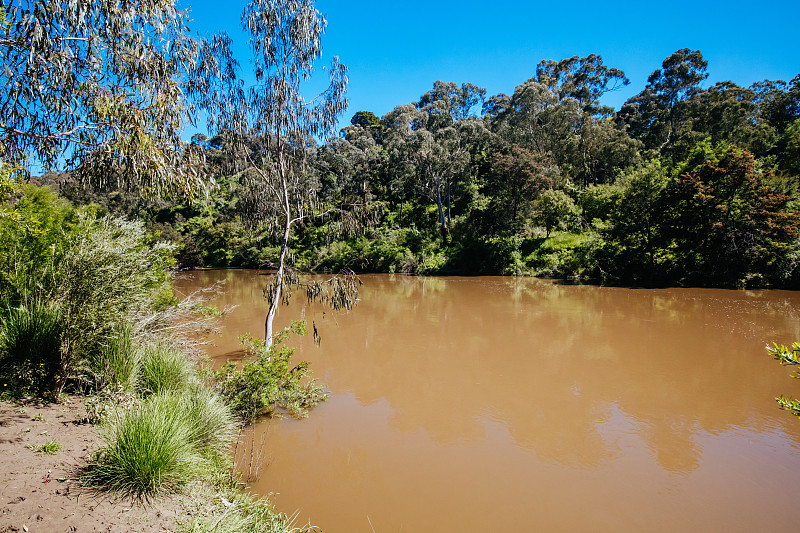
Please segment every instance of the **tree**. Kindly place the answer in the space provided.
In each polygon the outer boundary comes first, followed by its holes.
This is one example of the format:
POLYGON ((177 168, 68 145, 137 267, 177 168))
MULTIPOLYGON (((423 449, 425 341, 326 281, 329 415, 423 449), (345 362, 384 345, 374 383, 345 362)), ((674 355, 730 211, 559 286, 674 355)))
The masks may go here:
POLYGON ((654 159, 646 162, 623 175, 620 180, 624 188, 621 198, 612 218, 611 236, 626 249, 628 260, 620 261, 629 272, 629 276, 636 278, 645 278, 651 282, 656 276, 657 259, 664 209, 664 193, 669 182, 669 175, 658 160, 654 159))
MULTIPOLYGON (((329 134, 335 125, 337 116, 346 108, 347 69, 335 56, 329 68, 330 83, 324 91, 311 100, 306 100, 301 93, 301 83, 311 77, 315 61, 321 56, 321 38, 326 26, 326 20, 316 9, 311 0, 250 0, 241 18, 244 29, 249 32, 256 82, 247 93, 234 87, 227 104, 211 120, 217 124, 259 136, 263 141, 248 157, 251 164, 249 170, 253 178, 253 215, 260 221, 274 224, 279 233, 280 252, 273 281, 265 291, 269 304, 265 325, 265 344, 271 346, 273 338, 273 322, 280 303, 287 300, 291 286, 300 284, 288 266, 289 243, 294 227, 310 217, 321 215, 315 200, 316 186, 310 183, 306 157, 307 148, 313 137, 329 134)), ((321 285, 312 282, 306 286, 309 296, 326 301, 336 308, 351 306, 355 301, 355 282, 352 278, 336 279, 331 283, 332 292, 326 292, 321 285)))
POLYGON ((796 235, 797 215, 787 212, 785 208, 788 197, 776 193, 765 184, 767 177, 755 171, 753 156, 747 151, 721 142, 714 146, 707 140, 698 144, 689 157, 677 170, 678 178, 668 187, 666 200, 667 210, 665 224, 678 264, 683 269, 685 281, 729 285, 747 281, 752 276, 763 277, 775 274, 796 235))
POLYGON ((618 114, 618 120, 629 126, 631 135, 643 141, 646 147, 661 150, 667 145, 671 148, 675 145, 681 129, 689 118, 685 104, 699 89, 699 84, 708 77, 707 64, 700 51, 683 48, 675 52, 662 62, 662 69, 657 69, 649 76, 647 86, 643 91, 626 102, 618 114))
POLYGON ((756 92, 750 88, 741 87, 730 81, 717 83, 708 89, 698 91, 686 102, 687 114, 692 117, 691 129, 681 142, 690 149, 705 138, 709 136, 714 143, 725 141, 747 149, 756 156, 765 156, 775 144, 775 129, 766 121, 760 120, 756 92))
POLYGON ((494 208, 495 216, 505 223, 504 225, 514 230, 518 230, 531 211, 534 199, 538 197, 542 190, 553 187, 553 180, 547 176, 548 167, 553 165, 546 157, 515 145, 508 148, 493 154, 491 162, 491 172, 490 179, 484 188, 485 192, 490 196, 495 204, 494 208))
POLYGON ((404 173, 416 185, 415 189, 436 204, 439 226, 442 235, 446 235, 452 216, 452 185, 467 169, 470 161, 469 147, 470 139, 479 136, 485 128, 482 122, 474 114, 473 110, 482 103, 485 90, 468 83, 460 85, 436 81, 432 90, 424 94, 416 104, 398 106, 384 117, 383 121, 387 128, 384 144, 397 171, 404 173))
POLYGON ((573 98, 579 102, 584 113, 590 116, 598 114, 607 115, 613 114, 613 109, 600 106, 599 100, 605 93, 613 91, 630 83, 622 70, 604 65, 601 56, 594 54, 584 57, 575 56, 558 61, 548 60, 540 61, 536 69, 536 77, 538 82, 556 90, 560 99, 573 98))
POLYGON ((492 98, 488 110, 493 117, 493 130, 507 140, 541 154, 548 154, 560 164, 566 158, 562 156, 572 151, 577 142, 576 129, 582 118, 582 112, 578 101, 570 97, 561 100, 556 89, 548 86, 534 79, 530 79, 517 87, 511 98, 492 98))
POLYGON ((546 228, 546 236, 549 237, 552 230, 564 224, 570 216, 577 214, 577 209, 572 199, 567 194, 560 190, 554 189, 550 189, 543 192, 536 204, 538 214, 538 218, 546 228))
POLYGON ((38 162, 50 168, 67 162, 84 177, 134 187, 147 194, 168 191, 188 192, 199 183, 197 151, 186 150, 180 138, 184 124, 194 116, 196 98, 206 94, 207 80, 222 70, 217 52, 225 48, 226 40, 218 39, 202 43, 189 37, 185 14, 177 9, 175 0, 153 0, 145 5, 135 2, 76 0, 25 0, 0 3, 5 24, 0 25, 0 56, 3 60, 0 81, 0 158, 22 166, 38 162))

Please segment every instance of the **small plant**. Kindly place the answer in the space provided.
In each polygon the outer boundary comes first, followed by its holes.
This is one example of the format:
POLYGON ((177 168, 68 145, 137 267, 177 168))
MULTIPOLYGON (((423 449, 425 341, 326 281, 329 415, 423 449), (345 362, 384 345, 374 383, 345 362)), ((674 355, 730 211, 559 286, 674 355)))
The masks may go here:
POLYGON ((33 421, 44 421, 43 416, 41 413, 37 413, 33 418, 33 421))
MULTIPOLYGON (((774 343, 772 347, 767 347, 767 351, 774 358, 779 361, 781 365, 788 366, 796 366, 800 365, 800 342, 794 342, 791 347, 774 343)), ((786 398, 782 395, 776 398, 776 400, 782 408, 790 412, 796 416, 800 416, 800 401, 786 398)), ((795 371, 792 376, 797 379, 800 379, 800 371, 795 371)))
POLYGON ((62 449, 62 445, 56 440, 51 440, 37 446, 32 445, 28 447, 33 450, 35 453, 43 455, 51 455, 55 454, 62 449))

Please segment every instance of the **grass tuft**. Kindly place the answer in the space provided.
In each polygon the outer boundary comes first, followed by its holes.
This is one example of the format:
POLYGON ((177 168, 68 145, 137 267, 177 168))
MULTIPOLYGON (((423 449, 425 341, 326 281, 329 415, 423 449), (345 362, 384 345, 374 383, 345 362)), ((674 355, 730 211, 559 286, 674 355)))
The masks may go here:
POLYGON ((157 394, 169 391, 185 391, 196 381, 196 372, 192 361, 180 350, 162 342, 154 342, 143 347, 136 384, 136 390, 140 395, 157 394))
POLYGON ((116 334, 91 363, 91 368, 99 385, 109 386, 115 390, 127 392, 131 390, 134 386, 142 355, 140 350, 136 349, 134 345, 134 336, 130 325, 123 325, 118 330, 116 334))
POLYGON ((34 446, 34 445, 29 446, 35 453, 43 455, 51 455, 55 454, 62 449, 62 445, 56 440, 51 440, 39 445, 34 446))
POLYGON ((170 391, 150 395, 139 407, 110 417, 106 423, 103 435, 105 445, 87 470, 85 481, 90 485, 117 493, 123 497, 147 501, 161 494, 180 492, 192 481, 222 465, 236 428, 233 415, 217 396, 206 390, 198 388, 191 391, 178 392, 170 391))
POLYGON ((57 377, 61 370, 61 345, 64 328, 61 310, 55 305, 43 303, 37 300, 30 304, 5 310, 0 331, 0 374, 7 379, 11 378, 15 384, 15 389, 23 395, 31 393, 45 396, 54 390, 57 377))
POLYGON ((180 492, 199 471, 202 461, 191 440, 192 428, 187 414, 185 397, 181 394, 167 393, 149 396, 137 409, 120 413, 108 419, 103 434, 105 444, 87 470, 85 481, 90 485, 117 493, 123 497, 149 501, 153 496, 173 492, 180 492))

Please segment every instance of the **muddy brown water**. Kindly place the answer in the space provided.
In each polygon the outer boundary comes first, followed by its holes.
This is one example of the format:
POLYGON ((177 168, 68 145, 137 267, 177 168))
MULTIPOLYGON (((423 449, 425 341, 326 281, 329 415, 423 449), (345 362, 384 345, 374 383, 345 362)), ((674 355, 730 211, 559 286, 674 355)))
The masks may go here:
MULTIPOLYGON (((279 327, 298 317, 315 324, 322 338, 318 348, 310 336, 289 341, 298 347, 296 357, 311 361, 315 376, 327 386, 331 396, 304 420, 280 419, 258 424, 249 442, 263 443, 259 464, 240 458, 240 469, 258 473, 250 489, 260 494, 271 494, 277 509, 334 533, 537 531, 560 532, 739 532, 800 530, 800 420, 777 408, 776 395, 800 396, 800 382, 765 353, 766 343, 800 340, 800 293, 784 291, 735 291, 704 289, 653 290, 563 285, 546 280, 502 278, 423 278, 386 275, 364 275, 359 304, 350 313, 334 313, 305 303, 299 294, 279 315, 279 327)), ((224 333, 211 337, 207 352, 218 360, 239 355, 237 334, 263 335, 265 278, 252 271, 225 270, 182 273, 176 283, 183 294, 223 279, 227 283, 214 304, 239 306, 224 317, 224 333)))

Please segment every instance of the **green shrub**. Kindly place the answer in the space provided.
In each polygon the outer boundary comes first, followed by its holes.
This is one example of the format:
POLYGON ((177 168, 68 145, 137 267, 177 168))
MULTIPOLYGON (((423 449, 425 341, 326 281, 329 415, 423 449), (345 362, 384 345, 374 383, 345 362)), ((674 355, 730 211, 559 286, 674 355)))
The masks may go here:
POLYGON ((544 240, 539 247, 524 260, 533 267, 537 276, 546 277, 568 278, 585 280, 597 277, 598 266, 597 255, 603 243, 599 236, 589 233, 580 234, 566 233, 557 233, 544 240))
POLYGON ((192 428, 191 439, 196 451, 205 457, 211 460, 217 457, 228 458, 230 444, 236 435, 238 424, 231 411, 222 398, 212 391, 203 387, 197 387, 186 395, 187 415, 192 420, 192 428))
POLYGON ((104 444, 87 470, 85 480, 89 485, 140 500, 147 500, 159 494, 179 492, 202 471, 204 461, 193 439, 193 420, 187 408, 187 401, 184 394, 166 393, 151 396, 136 409, 119 412, 106 423, 102 433, 104 444))
POLYGON ((138 375, 136 379, 136 391, 141 395, 157 394, 168 391, 180 391, 187 390, 196 380, 196 374, 193 362, 179 349, 157 340, 142 347, 138 375))
POLYGON ((259 416, 273 414, 278 408, 282 408, 297 418, 306 416, 309 409, 328 397, 323 391, 323 387, 316 385, 313 380, 304 383, 303 379, 310 373, 309 362, 303 362, 291 367, 291 359, 294 349, 281 345, 290 331, 300 334, 306 333, 304 323, 297 322, 276 336, 273 345, 269 348, 265 347, 263 341, 246 335, 241 338, 249 359, 239 370, 235 362, 229 362, 214 374, 216 389, 235 413, 245 422, 251 421, 259 416))
POLYGON ((22 197, 13 205, 15 218, 0 218, 0 301, 8 308, 21 307, 32 301, 43 302, 60 310, 62 326, 60 344, 61 352, 58 361, 46 359, 44 372, 54 380, 55 394, 70 378, 84 384, 87 378, 97 383, 96 366, 102 363, 102 352, 111 345, 123 325, 148 314, 164 300, 164 288, 171 279, 167 269, 172 263, 173 244, 153 243, 141 223, 110 217, 97 217, 97 208, 87 207, 76 209, 46 187, 24 186, 22 197))
POLYGON ((173 246, 163 243, 150 244, 141 223, 106 217, 98 220, 82 215, 76 232, 69 238, 67 249, 54 266, 54 281, 49 291, 52 298, 62 304, 68 317, 68 334, 70 338, 70 351, 67 355, 72 365, 101 350, 123 324, 147 313, 153 308, 170 277, 166 270, 172 263, 173 246))
POLYGON ((62 363, 62 353, 61 348, 64 329, 64 320, 62 311, 57 305, 44 303, 36 299, 32 303, 5 310, 0 331, 0 379, 14 384, 12 392, 22 395, 31 394, 46 395, 56 391, 62 363))
POLYGON ((122 392, 127 392, 133 390, 141 360, 141 351, 134 346, 134 336, 130 325, 122 325, 106 347, 89 362, 90 370, 95 377, 97 388, 107 387, 122 392))

